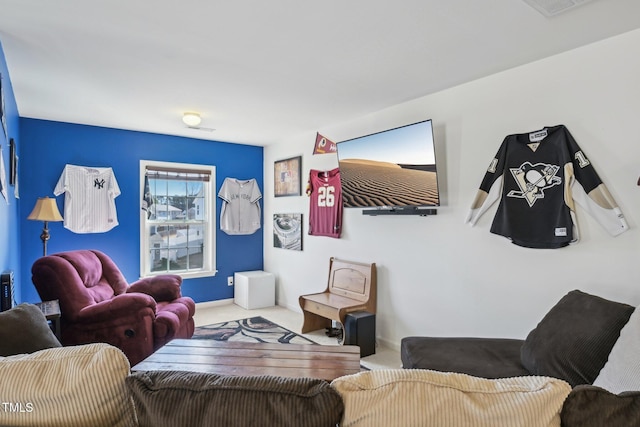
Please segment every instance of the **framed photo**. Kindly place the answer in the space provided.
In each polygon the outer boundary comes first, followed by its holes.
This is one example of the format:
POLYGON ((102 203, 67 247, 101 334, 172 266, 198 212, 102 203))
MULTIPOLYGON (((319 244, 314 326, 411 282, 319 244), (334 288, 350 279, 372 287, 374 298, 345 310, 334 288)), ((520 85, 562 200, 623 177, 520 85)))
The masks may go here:
POLYGON ((301 165, 302 157, 300 156, 299 156, 274 162, 274 189, 275 197, 288 196, 301 196, 301 165))
POLYGON ((1 73, 0 75, 0 121, 5 137, 8 139, 7 127, 6 122, 6 113, 4 97, 4 91, 2 81, 3 78, 1 73))
POLYGON ((9 145, 10 149, 9 170, 9 181, 10 185, 15 185, 17 180, 17 164, 18 158, 17 156, 15 142, 11 137, 9 145))
POLYGON ((278 248, 301 251, 302 249, 302 213, 297 213, 295 214, 273 214, 273 247, 278 248))

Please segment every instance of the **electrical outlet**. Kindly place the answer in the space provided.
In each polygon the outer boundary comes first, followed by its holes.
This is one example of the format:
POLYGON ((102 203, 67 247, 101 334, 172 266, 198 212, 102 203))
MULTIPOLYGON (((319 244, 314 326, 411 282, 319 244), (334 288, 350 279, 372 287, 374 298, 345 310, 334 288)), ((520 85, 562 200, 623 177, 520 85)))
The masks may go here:
POLYGON ((227 280, 228 284, 228 286, 233 286, 234 279, 233 276, 228 276, 227 280))

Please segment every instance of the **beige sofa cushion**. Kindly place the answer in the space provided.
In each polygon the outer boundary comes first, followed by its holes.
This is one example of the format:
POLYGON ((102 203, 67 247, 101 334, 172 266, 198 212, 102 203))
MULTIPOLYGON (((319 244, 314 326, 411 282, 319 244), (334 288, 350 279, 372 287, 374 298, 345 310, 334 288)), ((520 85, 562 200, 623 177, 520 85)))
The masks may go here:
POLYGON ((135 412, 125 384, 130 368, 128 360, 120 350, 109 345, 100 343, 71 347, 63 347, 43 350, 30 354, 0 357, 0 426, 97 427, 99 426, 122 427, 135 426, 135 412))
POLYGON ((468 427, 509 427, 560 426, 560 412, 563 402, 571 389, 569 384, 561 380, 544 377, 524 377, 493 379, 484 379, 456 373, 446 373, 427 370, 398 369, 394 370, 375 370, 338 378, 330 384, 342 395, 345 406, 345 413, 341 427, 409 426, 468 427))

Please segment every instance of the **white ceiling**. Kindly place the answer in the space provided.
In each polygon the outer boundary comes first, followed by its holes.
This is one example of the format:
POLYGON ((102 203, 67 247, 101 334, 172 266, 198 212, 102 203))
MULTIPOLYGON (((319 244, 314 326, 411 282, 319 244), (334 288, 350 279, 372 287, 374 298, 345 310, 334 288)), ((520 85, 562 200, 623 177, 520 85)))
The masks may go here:
POLYGON ((403 102, 628 31, 640 28, 640 0, 596 0, 549 19, 521 0, 326 0, 313 2, 301 0, 55 0, 0 0, 0 33, 20 116, 247 144, 267 145, 294 138, 403 102), (191 130, 180 122, 183 111, 198 110, 203 118, 202 126, 216 131, 191 130))

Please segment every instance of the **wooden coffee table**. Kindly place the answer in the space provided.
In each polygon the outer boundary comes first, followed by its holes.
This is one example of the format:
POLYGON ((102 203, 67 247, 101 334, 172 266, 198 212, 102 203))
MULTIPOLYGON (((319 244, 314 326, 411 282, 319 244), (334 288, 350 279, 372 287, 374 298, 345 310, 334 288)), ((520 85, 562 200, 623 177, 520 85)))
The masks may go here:
POLYGON ((174 339, 132 368, 132 371, 172 370, 248 376, 268 375, 288 377, 306 377, 323 379, 329 381, 341 376, 358 373, 360 369, 360 350, 358 346, 327 346, 319 345, 231 342, 200 339, 174 339))

